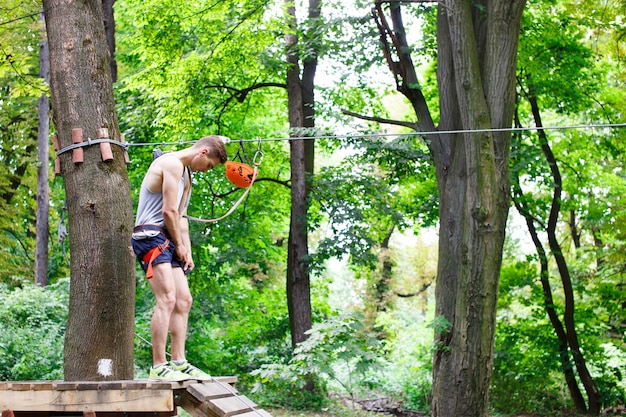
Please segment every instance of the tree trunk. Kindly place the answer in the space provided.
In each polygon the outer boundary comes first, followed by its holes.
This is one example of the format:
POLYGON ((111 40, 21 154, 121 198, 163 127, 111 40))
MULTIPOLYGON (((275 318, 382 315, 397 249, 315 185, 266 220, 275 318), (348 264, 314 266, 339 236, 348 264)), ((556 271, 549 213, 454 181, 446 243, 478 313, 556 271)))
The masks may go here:
POLYGON ((567 335, 562 323, 557 314, 554 303, 549 277, 549 269, 548 258, 540 239, 532 217, 528 208, 524 202, 524 196, 519 181, 519 177, 515 174, 513 186, 513 200, 518 211, 525 219, 530 234, 538 255, 540 263, 540 278, 544 299, 544 307, 548 315, 551 324, 558 338, 559 359, 561 364, 561 368, 571 397, 577 410, 585 412, 586 408, 586 404, 576 380, 574 371, 571 365, 568 344, 567 335))
MULTIPOLYGON (((135 264, 129 245, 133 221, 129 182, 122 147, 111 144, 114 160, 104 163, 98 145, 83 146, 84 163, 73 163, 72 150, 59 155, 65 188, 69 219, 71 280, 69 314, 65 339, 64 376, 66 380, 133 379, 134 302, 135 264)), ((44 0, 44 8, 50 53, 51 94, 59 147, 62 149, 72 144, 72 129, 81 128, 85 140, 97 138, 97 128, 107 128, 111 139, 121 141, 117 119, 115 114, 107 45, 104 28, 101 2, 94 0, 44 0)))
MULTIPOLYGON (((38 153, 37 186, 36 231, 36 238, 35 261, 34 267, 35 273, 35 283, 44 286, 48 284, 48 249, 49 227, 48 219, 49 213, 49 138, 49 100, 47 94, 42 94, 39 99, 38 104, 38 153)), ((39 76, 49 83, 49 55, 48 44, 45 31, 41 35, 39 61, 40 65, 39 76)), ((40 15, 43 22, 45 22, 43 11, 40 15)))
MULTIPOLYGON (((440 225, 439 260, 436 293, 436 315, 445 317, 452 326, 436 336, 436 350, 433 362, 433 416, 486 416, 492 365, 499 278, 509 201, 509 180, 510 132, 478 132, 444 136, 431 148, 437 170, 440 196, 440 225)), ((438 40, 438 71, 441 115, 440 130, 509 128, 513 120, 517 48, 524 1, 481 1, 474 3, 448 0, 439 3, 437 32, 438 40)))
MULTIPOLYGON (((437 175, 440 204, 439 258, 436 289, 436 314, 446 326, 439 327, 435 336, 436 351, 433 360, 433 416, 486 416, 492 365, 498 286, 509 201, 509 180, 510 132, 491 132, 492 128, 510 128, 513 120, 517 50, 524 0, 480 0, 473 2, 458 0, 441 0, 438 5, 437 35, 438 53, 437 75, 440 104, 440 131, 461 130, 487 130, 483 132, 429 135, 425 139, 432 154, 437 175)), ((394 29, 389 28, 382 14, 382 1, 376 1, 377 22, 389 67, 395 75, 397 87, 409 100, 415 110, 419 130, 431 132, 435 130, 431 116, 414 74, 414 68, 404 34, 399 2, 391 2, 389 6, 394 29)))
POLYGON ((110 68, 112 81, 114 84, 117 80, 117 65, 115 57, 116 46, 115 39, 115 27, 114 10, 113 6, 116 0, 102 0, 103 19, 110 58, 110 68))
MULTIPOLYGON (((557 224, 560 213, 561 203, 562 181, 560 171, 544 130, 540 129, 538 133, 541 144, 542 151, 549 166, 554 185, 554 191, 546 231, 550 248, 556 262, 563 288, 565 300, 564 320, 568 345, 571 350, 575 366, 588 398, 588 410, 583 406, 581 410, 593 415, 599 415, 601 405, 600 396, 596 385, 588 369, 580 348, 574 318, 575 304, 574 295, 570 273, 567 263, 556 234, 557 224)), ((530 92, 528 98, 537 127, 543 127, 536 96, 530 92)))
MULTIPOLYGON (((304 139, 291 139, 290 143, 291 189, 291 212, 290 231, 288 241, 287 284, 286 286, 292 343, 293 347, 307 338, 305 332, 312 327, 310 293, 310 279, 308 271, 308 252, 307 213, 308 209, 306 185, 305 150, 304 139)), ((289 28, 290 32, 285 35, 285 39, 288 69, 287 74, 287 82, 289 121, 291 129, 303 127, 303 104, 299 70, 297 44, 295 7, 292 0, 285 0, 289 28)), ((300 135, 292 133, 292 137, 300 135)))

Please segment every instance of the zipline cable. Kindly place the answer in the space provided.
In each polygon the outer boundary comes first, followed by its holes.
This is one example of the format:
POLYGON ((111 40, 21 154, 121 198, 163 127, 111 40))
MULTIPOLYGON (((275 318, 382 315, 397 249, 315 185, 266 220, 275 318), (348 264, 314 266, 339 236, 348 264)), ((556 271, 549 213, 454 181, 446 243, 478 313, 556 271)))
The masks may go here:
MULTIPOLYGON (((455 130, 414 132, 406 133, 358 133, 354 134, 307 136, 275 137, 248 139, 239 139, 238 142, 260 142, 302 140, 324 139, 328 140, 351 139, 369 139, 389 137, 416 137, 440 135, 498 132, 513 132, 541 130, 572 130, 595 129, 622 128, 626 127, 626 123, 611 123, 609 124, 566 125, 562 126, 548 126, 538 127, 534 126, 526 127, 476 129, 455 130)), ((193 144, 197 141, 193 141, 161 142, 162 143, 148 142, 141 142, 135 143, 127 142, 126 145, 130 147, 137 146, 182 145, 188 145, 193 144)))

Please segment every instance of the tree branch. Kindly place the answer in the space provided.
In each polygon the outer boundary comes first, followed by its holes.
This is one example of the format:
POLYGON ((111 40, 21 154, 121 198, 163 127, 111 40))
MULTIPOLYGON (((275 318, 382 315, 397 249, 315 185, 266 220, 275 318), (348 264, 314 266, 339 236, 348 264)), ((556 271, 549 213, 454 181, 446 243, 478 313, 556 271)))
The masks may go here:
POLYGON ((400 293, 396 292, 395 294, 399 297, 404 298, 408 298, 420 295, 430 287, 435 278, 432 278, 432 280, 430 283, 424 284, 422 286, 417 292, 405 294, 400 293))
POLYGON ((407 127, 416 131, 419 131, 418 124, 414 122, 409 122, 397 120, 383 118, 374 116, 368 116, 359 114, 348 110, 342 109, 342 113, 346 115, 354 117, 359 119, 381 123, 402 126, 407 127))

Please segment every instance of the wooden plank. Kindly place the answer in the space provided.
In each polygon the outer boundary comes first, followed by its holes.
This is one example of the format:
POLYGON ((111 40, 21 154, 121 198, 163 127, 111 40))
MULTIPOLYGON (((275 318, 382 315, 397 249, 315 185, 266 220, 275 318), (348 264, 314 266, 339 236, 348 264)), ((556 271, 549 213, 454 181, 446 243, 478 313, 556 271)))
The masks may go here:
POLYGON ((213 410, 219 417, 228 417, 253 410, 256 404, 245 396, 241 395, 242 396, 234 396, 216 399, 206 402, 209 408, 213 410))
POLYGON ((237 390, 229 385, 215 382, 213 383, 194 384, 187 387, 187 391, 200 401, 205 401, 211 399, 218 398, 235 395, 237 394, 237 390))
POLYGON ((193 417, 220 417, 214 412, 208 408, 207 403, 202 402, 197 399, 186 390, 182 390, 179 395, 175 395, 176 405, 181 407, 188 413, 193 417))
POLYGON ((19 383, 11 383, 10 385, 10 389, 14 391, 28 391, 32 389, 33 385, 32 383, 28 382, 23 382, 19 383))
POLYGON ((61 390, 44 390, 34 391, 10 390, 0 391, 0 409, 19 411, 82 412, 88 410, 92 410, 96 412, 166 412, 174 409, 174 401, 171 389, 133 390, 126 389, 122 390, 105 389, 93 390, 70 390, 67 384, 61 384, 61 390))
POLYGON ((225 383, 227 384, 234 385, 237 381, 238 380, 236 376, 223 376, 221 377, 213 377, 213 381, 214 380, 217 382, 225 383))
POLYGON ((271 414, 266 411, 262 409, 255 409, 252 411, 241 414, 238 414, 237 417, 272 417, 271 414))

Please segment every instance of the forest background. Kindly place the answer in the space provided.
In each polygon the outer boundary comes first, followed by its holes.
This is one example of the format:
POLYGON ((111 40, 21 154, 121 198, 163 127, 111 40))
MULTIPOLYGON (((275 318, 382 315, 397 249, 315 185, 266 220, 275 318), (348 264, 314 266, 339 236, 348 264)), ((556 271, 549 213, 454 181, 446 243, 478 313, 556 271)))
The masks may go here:
MULTIPOLYGON (((304 58, 308 47, 320 54, 315 102, 316 130, 300 132, 315 137, 316 165, 308 217, 313 325, 308 340, 293 352, 285 294, 286 243, 289 231, 289 133, 281 5, 265 1, 204 3, 116 0, 115 7, 117 76, 114 91, 120 127, 130 145, 128 171, 134 200, 154 147, 172 151, 206 134, 221 134, 234 138, 228 149, 231 159, 238 153, 250 164, 259 148, 264 153, 260 174, 248 198, 233 215, 215 224, 192 224, 196 271, 189 277, 195 300, 189 330, 188 359, 216 375, 238 375, 240 388, 260 403, 291 408, 326 408, 333 394, 359 399, 384 397, 408 410, 428 412, 431 404, 433 333, 445 325, 434 313, 434 288, 437 260, 437 185, 425 144, 408 128, 412 112, 398 92, 381 50, 370 3, 324 2, 320 20, 301 19, 300 31, 319 43, 300 46, 304 58), (300 376, 316 374, 321 390, 312 394, 299 388, 300 376)), ((575 323, 585 360, 600 394, 603 409, 623 407, 626 402, 624 239, 624 100, 624 2, 544 1, 526 6, 520 41, 514 144, 511 166, 514 209, 510 211, 500 287, 490 406, 494 413, 557 413, 577 408, 566 380, 574 365, 559 356, 558 318, 567 315, 569 294, 575 302, 575 323), (541 131, 525 129, 540 123, 549 128, 541 131)), ((37 171, 37 102, 48 89, 39 74, 40 4, 35 1, 1 0, 0 160, 6 168, 0 174, 0 289, 0 378, 4 380, 62 379, 63 343, 69 293, 69 245, 62 176, 49 180, 50 234, 45 286, 35 286, 37 171)), ((419 82, 432 109, 436 109, 434 5, 410 1, 403 6, 411 48, 419 71, 419 82)), ((226 212, 240 195, 219 170, 196 177, 190 214, 210 219, 226 212)), ((141 273, 137 273, 135 376, 144 378, 150 362, 149 321, 152 299, 141 273)))

